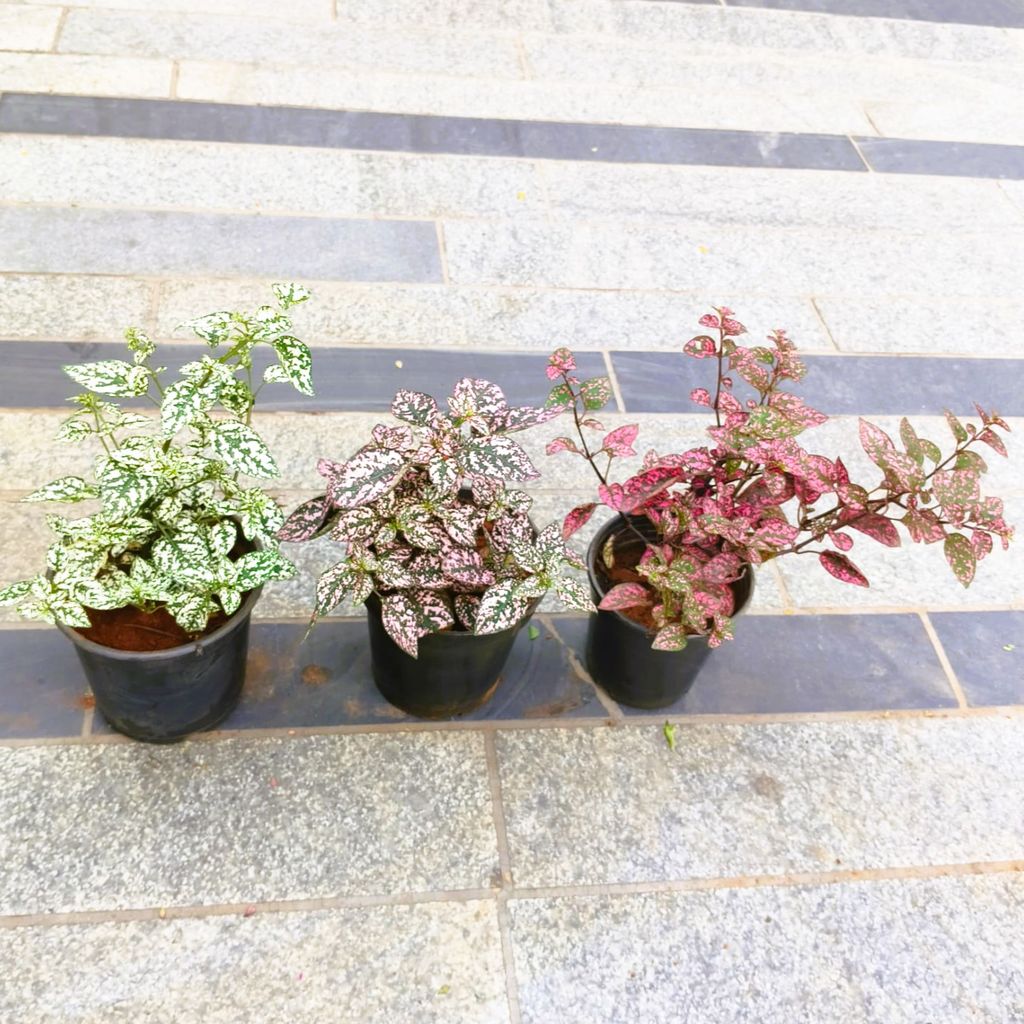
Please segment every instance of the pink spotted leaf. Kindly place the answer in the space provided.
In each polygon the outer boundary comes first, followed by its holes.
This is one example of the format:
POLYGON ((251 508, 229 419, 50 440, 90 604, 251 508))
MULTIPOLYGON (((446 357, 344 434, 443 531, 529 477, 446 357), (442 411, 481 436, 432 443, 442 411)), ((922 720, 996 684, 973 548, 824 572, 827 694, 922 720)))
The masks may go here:
POLYGON ((859 569, 842 553, 835 551, 824 551, 819 554, 819 559, 824 568, 833 576, 840 581, 863 587, 868 587, 869 583, 867 579, 859 569))

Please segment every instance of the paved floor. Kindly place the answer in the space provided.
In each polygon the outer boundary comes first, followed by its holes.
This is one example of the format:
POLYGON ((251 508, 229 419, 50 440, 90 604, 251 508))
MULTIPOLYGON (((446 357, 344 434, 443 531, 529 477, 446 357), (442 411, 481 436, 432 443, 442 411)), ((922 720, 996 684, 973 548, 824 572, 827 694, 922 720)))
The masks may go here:
MULTIPOLYGON (((47 541, 41 513, 16 499, 77 464, 52 438, 66 391, 59 365, 104 354, 126 324, 142 325, 184 360, 191 345, 176 325, 192 314, 262 299, 270 280, 299 279, 316 292, 297 325, 316 350, 317 398, 269 409, 260 422, 285 470, 279 493, 290 504, 316 487, 315 454, 345 456, 404 384, 440 392, 466 371, 495 378, 519 402, 541 394, 544 353, 562 343, 616 383, 611 425, 639 420, 646 448, 694 444, 705 424, 684 399, 702 368, 678 352, 707 305, 729 303, 758 334, 784 325, 808 354, 807 398, 833 416, 815 443, 861 471, 856 416, 892 427, 903 414, 944 437, 943 408, 969 413, 974 398, 1024 427, 1024 4, 1018 0, 722 0, 83 0, 65 4, 0 2, 0 459, 0 563, 5 581, 35 570, 47 541)), ((934 549, 856 549, 871 589, 843 588, 814 565, 766 566, 752 608, 685 700, 661 716, 632 713, 595 689, 581 665, 584 620, 550 604, 518 642, 493 703, 459 723, 417 724, 381 700, 368 677, 363 625, 347 607, 300 646, 314 576, 334 555, 325 547, 299 547, 300 579, 267 589, 258 614, 245 699, 225 730, 167 750, 125 742, 92 709, 72 653, 56 633, 0 616, 0 1020, 15 1022, 443 1022, 447 1024, 825 1024, 1023 1024, 1024 1003, 1024 564, 1017 549, 985 563, 969 592, 958 586, 934 549), (675 751, 661 735, 666 716, 678 725, 675 751)), ((559 463, 534 492, 539 522, 559 517, 591 484, 572 464, 559 463)), ((1020 523, 1024 497, 1020 460, 992 465, 991 486, 1020 523)))

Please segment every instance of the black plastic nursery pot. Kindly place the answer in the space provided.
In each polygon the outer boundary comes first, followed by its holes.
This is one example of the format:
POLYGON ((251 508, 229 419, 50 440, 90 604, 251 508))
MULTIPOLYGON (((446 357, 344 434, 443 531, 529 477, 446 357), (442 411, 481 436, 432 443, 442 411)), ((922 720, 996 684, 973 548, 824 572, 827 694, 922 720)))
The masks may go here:
POLYGON ((235 614, 214 631, 190 643, 163 650, 141 652, 122 650, 95 643, 71 628, 58 624, 62 632, 73 642, 95 698, 97 708, 114 729, 137 740, 155 743, 173 743, 192 733, 215 728, 234 710, 240 698, 245 676, 251 614, 262 590, 251 590, 235 614))
MULTIPOLYGON (((705 637, 693 636, 682 651, 660 651, 651 649, 654 633, 619 612, 596 610, 589 618, 585 654, 586 666, 592 678, 615 700, 628 706, 643 709, 657 709, 672 705, 690 690, 703 663, 712 651, 705 637)), ((629 534, 621 519, 615 518, 600 529, 588 548, 587 567, 592 596, 596 606, 609 588, 597 568, 604 545, 612 534, 622 534, 627 543, 629 534)), ((739 614, 749 602, 753 592, 753 570, 748 565, 743 576, 733 584, 735 599, 734 616, 739 614)), ((650 523, 642 517, 633 520, 641 533, 650 533, 650 523)))
POLYGON ((418 658, 413 658, 394 642, 383 627, 381 601, 375 593, 366 600, 373 677, 378 690, 393 705, 413 716, 430 719, 443 719, 465 714, 485 704, 494 694, 517 634, 532 616, 533 607, 516 625, 497 633, 478 635, 461 631, 448 631, 430 634, 418 640, 418 658))

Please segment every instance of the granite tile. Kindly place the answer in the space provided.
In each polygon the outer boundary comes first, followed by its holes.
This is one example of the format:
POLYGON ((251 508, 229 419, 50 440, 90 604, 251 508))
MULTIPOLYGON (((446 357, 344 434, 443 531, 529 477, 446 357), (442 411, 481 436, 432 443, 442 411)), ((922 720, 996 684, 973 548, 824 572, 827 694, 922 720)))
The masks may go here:
MULTIPOLYGON (((64 338, 89 341, 117 338, 126 326, 133 325, 152 331, 155 325, 149 322, 153 285, 149 282, 132 279, 79 275, 0 274, 0 337, 24 339, 64 338)), ((263 302, 267 293, 264 289, 259 301, 263 302)))
POLYGON ((669 750, 660 726, 499 732, 498 755, 513 877, 518 886, 626 883, 1020 859, 1024 843, 1019 825, 1024 815, 1024 739, 1019 716, 734 725, 685 723, 676 727, 676 750, 669 750))
POLYGON ((4 670, 0 677, 0 738, 68 737, 81 735, 84 712, 89 703, 86 697, 88 688, 73 648, 55 629, 43 628, 0 629, 0 649, 4 670))
MULTIPOLYGON (((915 615, 773 615, 746 615, 736 621, 736 639, 715 650, 702 667, 691 691, 663 714, 689 714, 827 712, 956 707, 956 701, 920 619, 915 615)), ((556 619, 555 626, 585 664, 586 620, 556 619)), ((626 715, 651 714, 624 706, 626 715)), ((758 574, 758 587, 767 573, 758 574)))
MULTIPOLYGON (((974 414, 974 400, 1012 416, 1024 415, 1024 404, 1018 382, 1024 369, 1024 361, 1018 359, 982 358, 897 357, 817 354, 804 357, 814 383, 812 405, 830 415, 941 414, 947 407, 962 416, 974 414)), ((689 389, 708 382, 704 365, 680 355, 661 353, 613 352, 612 359, 626 409, 639 412, 678 412, 692 410, 689 389)))
POLYGON ((1024 612, 1017 611, 965 613, 930 613, 930 618, 970 705, 974 706, 1024 704, 1024 612))
POLYGON ((60 8, 54 7, 31 9, 18 4, 0 4, 0 50, 21 51, 45 51, 50 49, 54 41, 61 14, 60 8))
POLYGON ((873 170, 886 173, 951 175, 975 178, 1024 179, 1024 146, 973 142, 940 141, 862 137, 856 140, 859 148, 873 170))
MULTIPOLYGON (((922 103, 918 97, 910 96, 867 102, 863 107, 879 135, 890 139, 944 141, 958 147, 952 166, 956 167, 963 151, 969 144, 990 145, 998 150, 992 167, 1000 167, 1009 149, 1016 146, 1018 157, 1024 149, 1024 131, 1016 118, 1006 116, 1006 112, 1017 108, 1023 102, 1018 88, 1002 88, 993 86, 986 89, 973 89, 951 95, 940 101, 922 103)), ((1021 172, 1014 174, 993 173, 990 166, 988 174, 977 174, 978 167, 983 166, 980 162, 967 164, 975 177, 1023 177, 1021 172)), ((1019 11, 1024 22, 1024 7, 1019 11)), ((952 170, 944 173, 965 173, 952 170)))
MULTIPOLYGON (((146 13, 172 12, 234 15, 238 17, 261 17, 281 18, 282 8, 276 0, 147 0, 146 13)), ((328 25, 331 14, 330 7, 321 0, 294 0, 287 9, 288 21, 298 20, 328 25)), ((138 0, 70 0, 65 6, 75 8, 93 8, 139 10, 138 0)), ((52 0, 24 0, 24 2, 49 4, 52 0)))
POLYGON ((0 232, 6 237, 0 270, 27 272, 134 274, 194 273, 200 270, 217 275, 272 275, 286 279, 333 278, 352 280, 440 281, 441 273, 435 225, 425 222, 198 214, 145 211, 8 207, 0 210, 0 232))
MULTIPOLYGON (((360 73, 385 71, 516 78, 522 75, 515 39, 492 32, 468 32, 451 29, 430 31, 353 25, 349 20, 324 20, 313 27, 307 22, 281 19, 265 20, 254 18, 241 5, 234 15, 151 10, 72 9, 65 20, 58 48, 59 52, 140 56, 176 60, 189 59, 347 68, 360 73)), ((330 6, 321 1, 322 13, 330 6)))
POLYGON ((103 96, 130 95, 141 97, 167 97, 170 93, 172 66, 171 61, 118 57, 102 57, 45 53, 16 53, 0 51, 0 90, 5 94, 14 91, 30 93, 78 92, 103 96))
POLYGON ((488 887, 497 863, 482 736, 469 732, 423 732, 219 740, 162 747, 135 743, 0 748, 0 805, 5 823, 0 845, 7 868, 0 883, 0 911, 5 915, 106 909, 289 900, 348 895, 380 895, 488 887))
POLYGON ((160 209, 211 210, 267 214, 307 214, 336 217, 519 216, 544 210, 542 186, 535 165, 492 158, 416 156, 238 144, 228 146, 204 142, 24 135, 0 136, 0 193, 9 202, 160 209))
POLYGON ((245 1020, 282 1024, 298 1019, 349 1021, 365 1024, 508 1024, 508 1006, 495 906, 490 900, 277 913, 26 928, 0 931, 0 958, 6 967, 0 986, 0 1015, 23 1024, 52 1024, 73 1018, 94 1024, 159 1018, 165 1024, 233 1024, 245 1020))
MULTIPOLYGON (((369 284, 313 283, 314 300, 294 311, 300 335, 315 338, 318 345, 412 346, 441 343, 448 347, 527 349, 548 352, 561 343, 577 350, 601 347, 680 350, 680 326, 692 322, 718 298, 708 292, 616 292, 577 290, 554 291, 519 288, 471 288, 369 284)), ((160 336, 182 336, 174 327, 181 322, 183 311, 218 307, 245 308, 264 302, 269 283, 184 281, 164 282, 157 320, 160 336)), ((813 350, 833 347, 811 303, 805 297, 752 295, 734 298, 735 308, 750 312, 750 319, 763 324, 787 324, 802 347, 813 350)), ((30 321, 30 309, 22 313, 19 305, 19 320, 30 321)), ((60 331, 38 336, 61 337, 60 331)))
POLYGON ((988 875, 619 896, 512 900, 509 906, 523 1024, 619 1024, 624 1021, 719 1024, 844 1020, 867 1024, 916 1024, 973 1020, 1010 1024, 1024 1009, 1024 977, 1019 964, 1019 936, 1024 925, 1024 883, 1018 873, 988 875))

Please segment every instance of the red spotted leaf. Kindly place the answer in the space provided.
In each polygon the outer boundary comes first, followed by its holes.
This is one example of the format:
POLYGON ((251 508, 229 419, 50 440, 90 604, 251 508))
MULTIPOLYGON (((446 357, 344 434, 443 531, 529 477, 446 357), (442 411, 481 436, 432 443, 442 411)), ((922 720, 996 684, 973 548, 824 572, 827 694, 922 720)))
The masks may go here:
POLYGON ((758 527, 754 535, 754 540, 760 546, 766 546, 770 548, 783 548, 792 543, 800 533, 799 528, 780 519, 773 519, 758 527))
POLYGON ((977 560, 980 561, 989 554, 990 554, 993 548, 993 542, 990 534, 980 530, 972 531, 971 539, 971 546, 977 560))
POLYGON ((652 644, 652 649, 664 651, 676 651, 684 649, 688 639, 686 629, 681 623, 669 623, 658 631, 652 644))
POLYGON ((719 317, 713 314, 704 314, 699 321, 700 326, 715 329, 720 328, 720 322, 719 317))
POLYGON ((673 467, 657 467, 643 472, 629 479, 623 484, 600 485, 598 489, 599 496, 604 503, 619 512, 628 513, 634 511, 651 498, 680 478, 680 470, 673 467))
POLYGON ((567 347, 560 347, 549 356, 549 364, 546 369, 546 374, 549 380, 556 380, 561 376, 570 372, 576 368, 576 364, 573 353, 567 347))
POLYGON ((612 397, 612 390, 609 378, 605 377, 598 377, 583 382, 579 387, 586 411, 594 411, 603 408, 612 397))
POLYGON ((615 457, 628 457, 636 454, 632 446, 639 432, 639 426, 635 424, 628 424, 614 430, 605 436, 602 443, 602 450, 615 457))
POLYGON ((859 422, 859 434, 862 446, 869 457, 875 464, 884 470, 887 458, 895 452, 895 446, 889 435, 873 424, 861 418, 859 422))
POLYGON ((819 559, 824 568, 833 576, 841 581, 868 588, 869 582, 863 574, 844 554, 834 551, 824 551, 819 554, 819 559))
POLYGON ((602 610, 608 611, 648 605, 652 604, 652 596, 648 588, 639 583, 620 583, 610 589, 604 596, 598 606, 602 610))
POLYGON ((563 539, 567 540, 589 521, 597 507, 596 503, 588 503, 576 507, 567 514, 562 525, 562 533, 563 539))
POLYGON ((944 554, 956 577, 965 588, 969 586, 973 579, 977 562, 977 558, 970 542, 964 535, 957 533, 952 533, 946 536, 944 543, 944 554))
POLYGON ((553 439, 545 446, 545 453, 549 456, 567 451, 576 454, 582 454, 573 440, 567 437, 562 436, 553 439))
POLYGON ((977 434, 977 439, 991 447, 999 454, 1005 457, 1007 456, 1007 451, 1004 442, 995 432, 990 429, 986 429, 977 434))
POLYGON ((843 551, 849 551, 853 545, 853 538, 846 534, 835 531, 829 531, 828 536, 838 550, 843 551))
POLYGON ((968 440, 969 434, 967 430, 956 416, 950 411, 946 409, 945 414, 946 420, 951 432, 958 443, 962 443, 968 440))
POLYGON ((696 358, 706 358, 713 357, 717 351, 717 345, 714 339, 706 335, 701 335, 692 338, 684 344, 684 350, 685 353, 696 358))
POLYGON ((899 534, 893 522, 887 518, 876 513, 867 512, 848 520, 845 525, 853 528, 886 546, 898 548, 901 544, 899 534))
POLYGON ((821 425, 827 421, 828 417, 824 414, 807 405, 797 395, 781 392, 777 392, 772 395, 769 401, 770 407, 780 413, 788 420, 803 430, 821 425))

